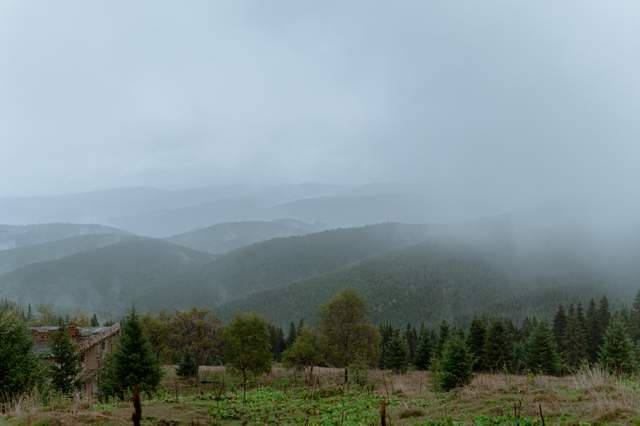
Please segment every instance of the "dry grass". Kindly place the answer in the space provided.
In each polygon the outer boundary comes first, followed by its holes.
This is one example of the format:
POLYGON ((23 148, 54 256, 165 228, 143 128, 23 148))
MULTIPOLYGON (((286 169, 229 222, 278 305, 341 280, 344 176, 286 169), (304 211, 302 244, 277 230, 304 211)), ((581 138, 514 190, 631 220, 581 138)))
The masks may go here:
MULTIPOLYGON (((620 380, 599 369, 585 369, 574 375, 562 377, 491 374, 478 374, 466 387, 447 393, 436 393, 433 389, 429 373, 415 371, 400 375, 378 370, 370 370, 366 376, 370 384, 365 391, 393 398, 397 403, 388 410, 395 420, 394 424, 416 424, 425 419, 451 418, 469 423, 479 415, 497 416, 518 414, 523 416, 536 417, 541 406, 548 424, 576 424, 580 421, 601 424, 634 424, 640 420, 640 388, 630 381, 620 380)), ((43 413, 38 396, 16 400, 9 413, 14 424, 30 424, 31 419, 56 418, 56 424, 128 424, 130 413, 129 404, 115 404, 106 409, 79 397, 52 402, 51 410, 43 413)), ((176 419, 187 423, 194 419, 207 423, 207 413, 199 406, 194 406, 166 395, 163 399, 145 402, 145 414, 158 419, 176 419)), ((205 383, 196 387, 177 380, 172 368, 167 368, 163 386, 170 391, 175 384, 180 383, 179 394, 209 392, 224 372, 223 367, 202 367, 200 374, 205 383)), ((295 386, 305 386, 302 373, 275 367, 270 374, 260 379, 256 385, 265 384, 288 383, 295 392, 295 386)), ((342 384, 344 370, 332 368, 315 368, 316 387, 329 392, 342 384)))

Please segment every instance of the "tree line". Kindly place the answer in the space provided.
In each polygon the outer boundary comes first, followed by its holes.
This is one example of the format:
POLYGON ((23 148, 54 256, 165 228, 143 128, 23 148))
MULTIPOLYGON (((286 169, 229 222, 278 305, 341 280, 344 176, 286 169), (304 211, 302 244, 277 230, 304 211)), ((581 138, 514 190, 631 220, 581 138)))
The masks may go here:
MULTIPOLYGON (((455 327, 444 321, 435 329, 409 324, 401 330, 385 323, 374 327, 365 303, 354 290, 345 290, 321 307, 318 324, 314 328, 302 322, 290 325, 286 337, 283 329, 270 324, 255 314, 240 314, 226 326, 205 308, 182 312, 138 315, 133 309, 122 321, 122 331, 118 347, 105 361, 98 375, 99 392, 102 398, 133 396, 136 417, 140 415, 140 393, 156 391, 161 379, 161 363, 178 363, 178 375, 189 377, 198 376, 198 366, 222 364, 231 372, 241 377, 245 392, 250 378, 270 371, 273 361, 304 372, 313 380, 313 366, 330 366, 344 369, 344 383, 358 379, 350 376, 359 369, 376 367, 401 373, 411 368, 431 371, 436 387, 447 390, 466 384, 475 372, 495 372, 549 374, 569 374, 584 365, 600 365, 613 374, 630 374, 638 371, 640 350, 640 291, 630 309, 611 311, 606 297, 591 301, 585 310, 582 305, 559 306, 551 322, 528 317, 519 326, 505 318, 475 317, 466 329, 455 327)), ((37 387, 47 386, 65 395, 76 389, 80 361, 65 327, 61 327, 53 338, 53 360, 44 368, 33 352, 33 343, 23 313, 6 305, 0 311, 0 402, 6 402, 37 387)))

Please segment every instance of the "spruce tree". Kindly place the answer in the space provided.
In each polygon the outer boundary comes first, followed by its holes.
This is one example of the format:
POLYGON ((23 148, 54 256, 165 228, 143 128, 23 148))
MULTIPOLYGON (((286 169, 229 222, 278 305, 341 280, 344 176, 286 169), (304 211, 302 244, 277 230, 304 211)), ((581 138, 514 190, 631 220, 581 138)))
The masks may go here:
POLYGON ((472 379, 473 358, 464 341, 457 333, 453 333, 446 341, 443 346, 441 355, 434 361, 433 366, 434 382, 437 389, 447 391, 465 385, 472 379))
POLYGON ((120 338, 120 344, 118 349, 114 354, 114 376, 121 390, 132 391, 133 397, 134 412, 132 416, 133 425, 140 425, 142 413, 141 409, 140 392, 144 391, 148 393, 155 391, 160 382, 161 372, 157 359, 147 339, 135 310, 133 308, 124 322, 120 338))
POLYGON ((564 307, 563 305, 559 305, 554 318, 553 325, 553 333, 556 341, 557 349, 559 353, 564 354, 566 348, 565 341, 565 336, 567 324, 567 319, 564 307))
POLYGON ((181 357, 176 370, 176 374, 181 377, 188 378, 198 377, 198 372, 199 366, 197 361, 195 357, 191 354, 186 354, 181 357))
POLYGON ((63 325, 53 335, 52 347, 53 363, 50 367, 50 372, 53 388, 64 394, 69 394, 78 384, 77 377, 81 369, 81 361, 75 344, 72 340, 67 329, 63 325))
POLYGON ((635 296, 630 315, 631 327, 631 331, 630 329, 632 339, 637 343, 640 342, 640 289, 635 296))
POLYGON ((512 337, 508 331, 504 320, 500 319, 496 319, 491 322, 487 332, 486 342, 484 350, 485 352, 486 367, 491 371, 499 371, 510 368, 513 354, 513 342, 512 337))
POLYGON ((408 367, 408 348, 405 339, 400 335, 399 331, 396 330, 390 340, 386 351, 384 363, 386 368, 390 369, 397 373, 405 373, 408 367))
POLYGON ((417 370, 428 370, 430 366, 432 356, 433 348, 433 343, 430 332, 424 328, 420 333, 417 347, 415 360, 414 363, 417 370))
POLYGON ((96 314, 94 313, 91 319, 90 323, 91 327, 99 327, 99 325, 100 325, 96 314))
POLYGON ((629 374, 638 370, 638 364, 634 348, 626 322, 620 315, 616 315, 610 321, 605 333, 602 348, 599 355, 599 360, 602 366, 610 372, 614 374, 629 374))
POLYGON ((290 322, 288 334, 287 339, 287 348, 292 346, 297 336, 297 330, 295 324, 292 322, 290 322))
POLYGON ((556 349, 555 339, 553 334, 545 322, 540 322, 532 331, 526 343, 526 366, 528 370, 535 373, 550 374, 558 374, 560 369, 560 359, 556 349))
POLYGON ((407 356, 410 363, 414 362, 417 345, 418 336, 415 327, 413 327, 408 322, 404 334, 404 338, 408 350, 408 354, 407 356))
POLYGON ((487 332, 486 328, 486 324, 484 320, 477 317, 472 320, 467 341, 467 345, 474 359, 474 371, 482 371, 486 369, 485 349, 487 332))
POLYGON ((587 355, 591 364, 597 362, 599 349, 602 343, 602 331, 598 319, 598 312, 595 300, 592 298, 590 301, 586 312, 585 321, 587 340, 587 355))
POLYGON ((603 336, 608 326, 611 316, 608 299, 604 295, 599 302, 598 307, 598 319, 600 330, 601 335, 603 336))
POLYGON ((38 361, 32 353, 33 341, 25 323, 12 309, 5 307, 0 309, 0 403, 9 401, 29 391, 35 383, 38 369, 38 361))
POLYGON ((394 334, 394 328, 390 324, 386 323, 379 326, 379 332, 381 339, 381 346, 379 367, 382 369, 390 368, 386 364, 387 358, 387 354, 389 350, 389 346, 394 334))
POLYGON ((449 337, 450 333, 450 328, 448 323, 444 319, 441 323, 438 331, 437 344, 435 348, 435 355, 438 356, 440 355, 445 344, 449 337))
POLYGON ((567 367, 572 370, 576 370, 581 365, 583 361, 587 359, 587 337, 585 329, 584 318, 581 313, 581 308, 579 304, 577 308, 572 304, 569 308, 567 316, 567 323, 565 331, 564 341, 565 349, 564 347, 563 359, 567 367))

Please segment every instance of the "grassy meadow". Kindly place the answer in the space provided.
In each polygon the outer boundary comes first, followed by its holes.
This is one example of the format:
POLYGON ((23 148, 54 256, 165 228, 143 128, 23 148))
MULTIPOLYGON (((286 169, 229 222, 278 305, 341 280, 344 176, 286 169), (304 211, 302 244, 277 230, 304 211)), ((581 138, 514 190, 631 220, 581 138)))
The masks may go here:
MULTIPOLYGON (((272 373, 254 380, 244 399, 239 381, 220 367, 201 367, 200 384, 176 378, 173 367, 166 367, 161 391, 143 401, 143 424, 150 425, 354 425, 381 425, 381 406, 385 405, 386 425, 456 425, 460 424, 489 425, 541 425, 540 408, 546 425, 609 424, 640 424, 640 385, 634 381, 616 379, 599 370, 587 370, 575 375, 562 377, 477 374, 468 386, 446 393, 434 392, 428 372, 414 371, 400 375, 374 370, 359 373, 355 379, 362 384, 341 385, 342 369, 314 368, 315 379, 311 385, 303 374, 275 367, 272 373)), ((108 403, 69 398, 39 401, 37 397, 24 398, 10 407, 0 421, 8 425, 130 425, 131 405, 127 402, 112 401, 108 403)))

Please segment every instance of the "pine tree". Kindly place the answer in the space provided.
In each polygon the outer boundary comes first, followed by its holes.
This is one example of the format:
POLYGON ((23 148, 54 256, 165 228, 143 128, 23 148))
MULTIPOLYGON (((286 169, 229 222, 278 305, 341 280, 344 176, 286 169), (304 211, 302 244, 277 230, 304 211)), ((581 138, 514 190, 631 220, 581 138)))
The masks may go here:
POLYGON ((186 354, 181 357, 176 370, 176 374, 181 377, 190 378, 197 377, 199 368, 198 363, 195 357, 191 354, 186 354))
POLYGON ((553 333, 556 341, 557 349, 560 354, 564 354, 566 347, 565 342, 565 338, 567 323, 567 319, 564 307, 563 305, 559 305, 558 309, 555 315, 553 323, 553 333))
POLYGON ((526 365, 528 370, 535 373, 552 374, 558 374, 560 369, 560 359, 556 349, 555 339, 553 334, 545 322, 540 322, 532 331, 526 343, 526 365))
POLYGON ((414 363, 417 370, 428 370, 430 366, 432 356, 433 348, 433 343, 430 332, 426 329, 422 329, 419 335, 418 345, 417 346, 416 355, 414 363))
POLYGON ((287 348, 292 346, 297 336, 297 330, 295 324, 292 322, 290 322, 288 334, 286 344, 287 342, 287 348))
POLYGON ((589 303, 586 313, 585 322, 587 338, 587 352, 590 363, 592 364, 597 361, 599 349, 602 343, 602 331, 598 319, 598 312, 595 300, 592 298, 589 303))
POLYGON ((379 326, 379 333, 381 337, 381 347, 379 367, 382 369, 386 369, 390 368, 386 365, 387 358, 387 354, 389 350, 389 346, 394 334, 394 329, 390 324, 386 323, 379 326))
POLYGON ((99 327, 99 322, 96 314, 94 313, 91 319, 90 323, 91 327, 99 327))
POLYGON ((30 390, 35 382, 38 366, 38 362, 32 353, 33 341, 24 321, 13 311, 9 308, 4 307, 0 309, 0 403, 9 401, 30 390))
POLYGON ((417 345, 418 336, 415 327, 413 327, 408 322, 403 336, 408 350, 408 359, 410 363, 414 362, 417 345))
POLYGON ((384 363, 386 368, 390 369, 397 373, 405 373, 408 367, 408 350, 406 342, 397 330, 396 330, 390 340, 386 351, 384 363))
POLYGON ((159 384, 161 376, 161 371, 156 357, 144 333, 140 322, 133 308, 124 322, 121 334, 119 348, 114 354, 114 375, 120 389, 133 391, 134 412, 132 418, 134 425, 139 426, 142 414, 140 395, 140 391, 153 392, 159 384))
POLYGON ((600 330, 601 335, 603 336, 608 326, 611 316, 608 299, 604 295, 599 302, 598 307, 598 319, 600 330))
POLYGON ((599 360, 602 366, 610 372, 614 374, 629 374, 638 370, 638 365, 634 351, 634 347, 626 322, 620 315, 616 315, 610 321, 605 333, 603 345, 599 355, 599 360))
POLYGON ((443 320, 440 325, 437 340, 437 344, 435 348, 435 355, 438 356, 440 355, 445 344, 449 337, 450 333, 450 328, 447 322, 443 320))
POLYGON ((472 320, 469 331, 469 335, 467 339, 467 345, 474 359, 474 371, 482 371, 486 369, 485 362, 486 364, 485 353, 486 337, 487 333, 485 321, 477 317, 472 320))
POLYGON ((636 342, 640 342, 640 289, 636 295, 633 303, 632 310, 630 314, 631 328, 631 335, 632 339, 636 342))
POLYGON ((54 333, 52 344, 53 363, 50 367, 50 372, 53 388, 64 394, 68 394, 78 385, 77 377, 81 369, 81 361, 76 346, 72 340, 67 329, 62 326, 54 333))
POLYGON ((564 341, 565 346, 563 356, 564 362, 570 370, 576 370, 587 357, 587 337, 585 329, 584 318, 581 314, 581 308, 578 304, 577 308, 571 305, 568 310, 566 327, 564 341))
POLYGON ((269 325, 269 331, 273 356, 274 360, 279 361, 282 359, 282 355, 286 347, 286 343, 283 331, 281 327, 276 327, 272 325, 269 325))
POLYGON ((441 355, 433 362, 434 383, 437 389, 447 391, 466 384, 472 379, 473 358, 464 341, 457 333, 453 333, 447 340, 443 346, 441 355))
POLYGON ((486 342, 484 350, 485 352, 486 367, 491 371, 498 371, 510 368, 513 354, 513 341, 511 336, 507 329, 504 320, 496 319, 491 322, 487 332, 486 342))

